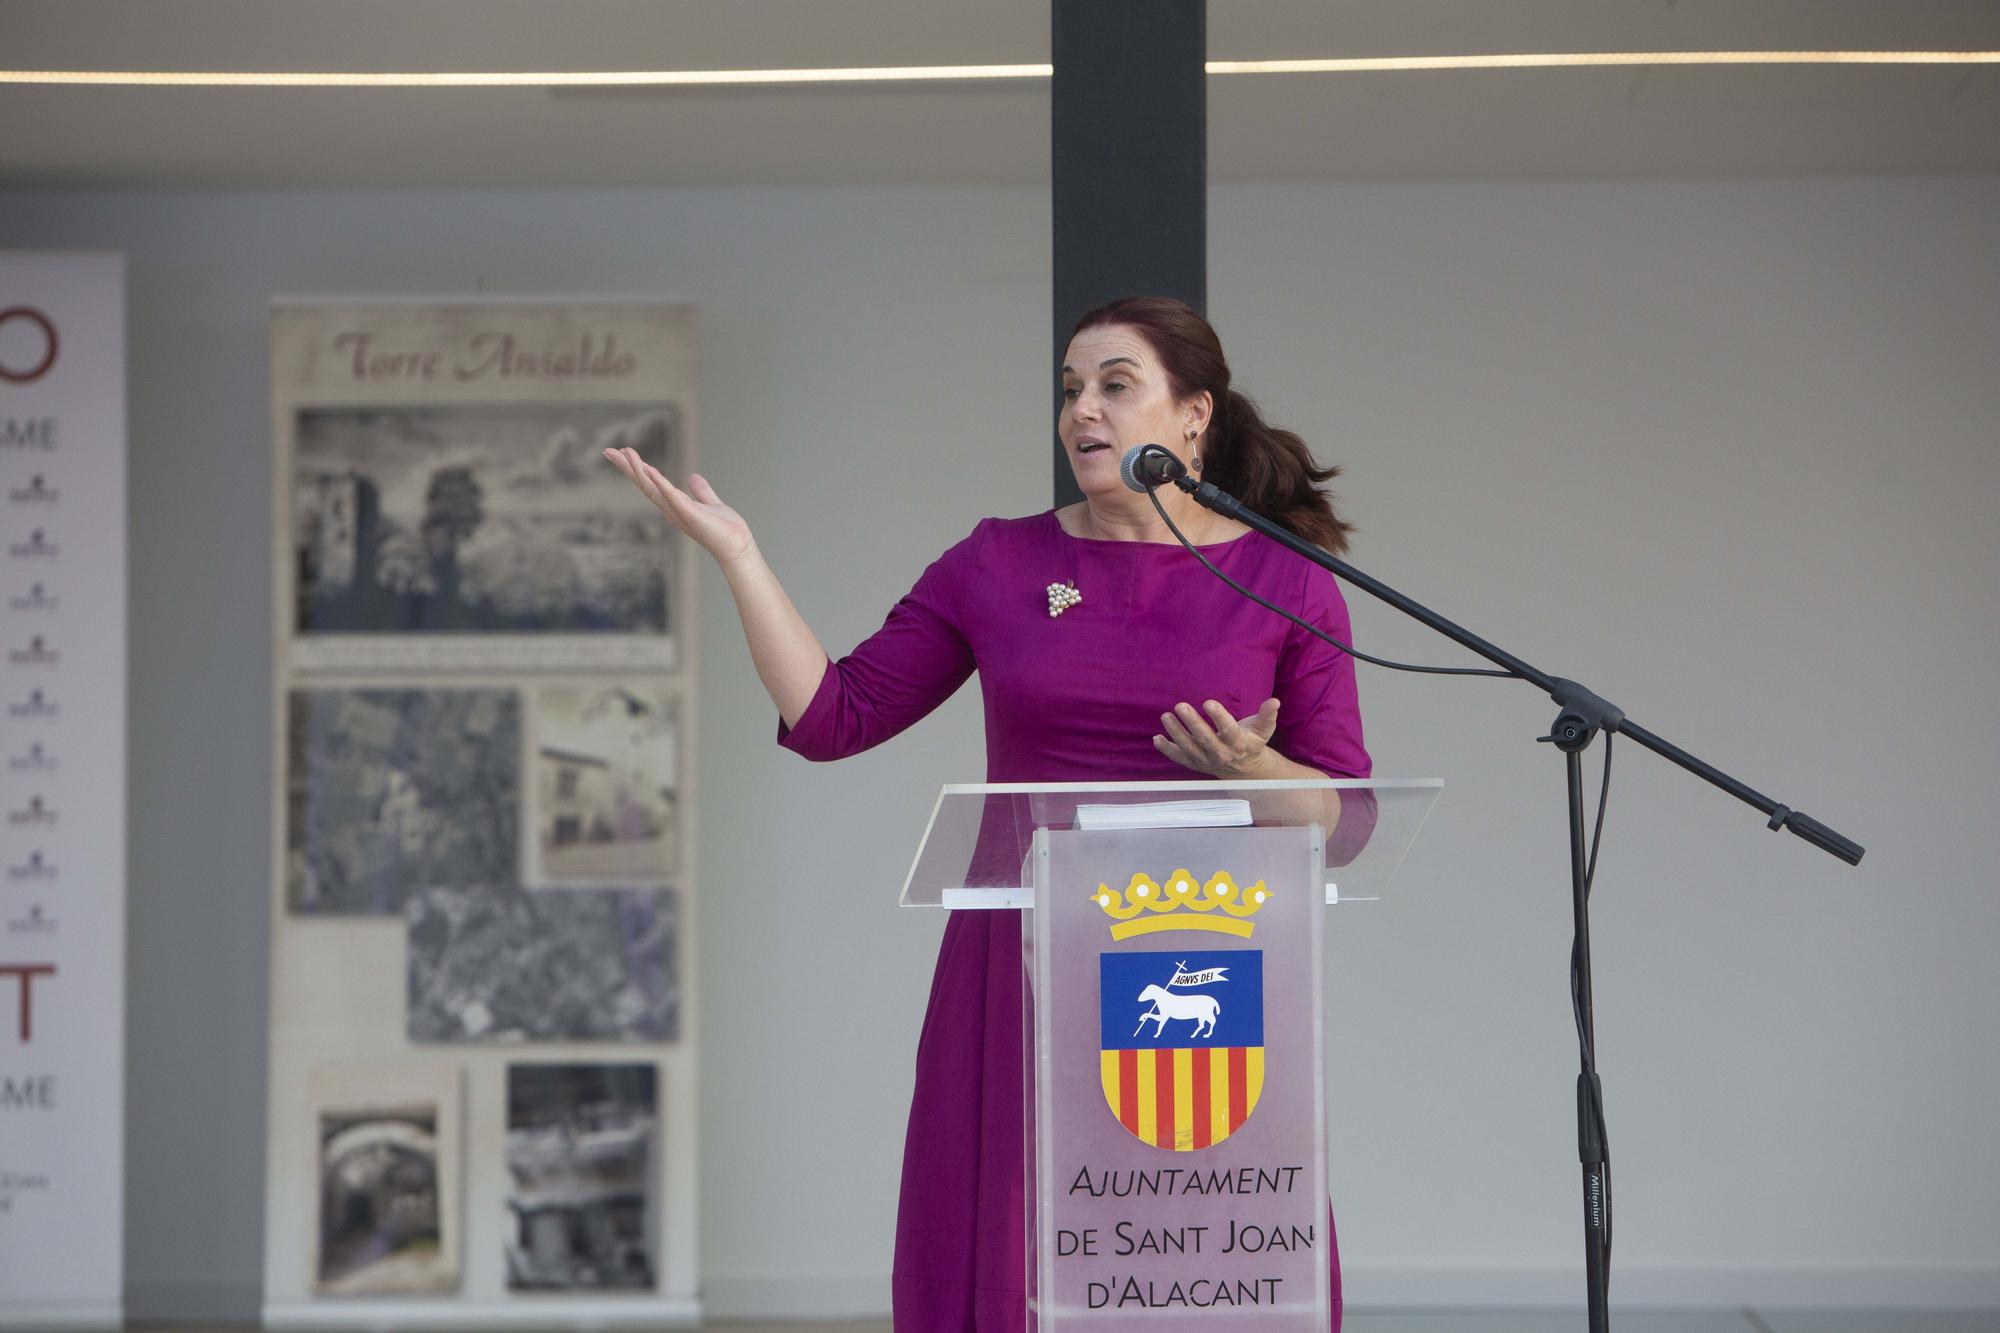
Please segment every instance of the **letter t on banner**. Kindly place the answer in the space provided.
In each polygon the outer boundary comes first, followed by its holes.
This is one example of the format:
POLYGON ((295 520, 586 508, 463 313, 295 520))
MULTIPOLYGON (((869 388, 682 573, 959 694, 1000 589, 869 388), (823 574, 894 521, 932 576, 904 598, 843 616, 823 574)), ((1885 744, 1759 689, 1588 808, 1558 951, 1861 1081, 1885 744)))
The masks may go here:
POLYGON ((33 1001, 32 980, 38 976, 52 976, 57 969, 52 964, 0 964, 0 978, 19 977, 18 1018, 19 1041, 24 1045, 33 1041, 32 1005, 33 1001))
MULTIPOLYGON (((1051 35, 1053 73, 1051 88, 1054 365, 1059 365, 1072 325, 1084 312, 1122 296, 1173 296, 1206 313, 1206 219, 1205 0, 1053 0, 1051 35)), ((1054 443, 1054 503, 1059 506, 1082 498, 1059 440, 1054 443)), ((1053 388, 1057 413, 1061 404, 1059 381, 1053 388)))

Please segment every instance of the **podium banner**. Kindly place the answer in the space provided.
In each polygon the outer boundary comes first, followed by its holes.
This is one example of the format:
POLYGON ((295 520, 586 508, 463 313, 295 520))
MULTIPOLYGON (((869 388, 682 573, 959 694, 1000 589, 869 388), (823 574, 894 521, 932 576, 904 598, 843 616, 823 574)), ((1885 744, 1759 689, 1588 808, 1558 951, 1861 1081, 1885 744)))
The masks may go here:
POLYGON ((1032 1012, 1038 1135, 1028 1218, 1040 1220, 1028 1246, 1039 1331, 1240 1327, 1300 1331, 1326 1328, 1330 1286, 1323 1086, 1320 1080, 1322 883, 1316 829, 1294 827, 1042 833, 1043 891, 1034 922, 1032 1012))
POLYGON ((0 661, 0 751, 6 756, 0 779, 0 1065, 0 1328, 117 1327, 122 1303, 126 615, 124 280, 121 255, 0 252, 0 661))

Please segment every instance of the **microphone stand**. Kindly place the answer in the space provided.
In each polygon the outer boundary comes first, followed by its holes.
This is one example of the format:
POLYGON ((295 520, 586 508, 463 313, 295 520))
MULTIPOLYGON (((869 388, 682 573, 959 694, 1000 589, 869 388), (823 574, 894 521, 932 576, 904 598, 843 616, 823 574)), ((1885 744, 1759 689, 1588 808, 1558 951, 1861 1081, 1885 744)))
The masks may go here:
POLYGON ((1146 484, 1172 483, 1206 508, 1243 523, 1549 694, 1560 710, 1549 734, 1535 738, 1561 749, 1566 759, 1571 890, 1575 931, 1573 974, 1580 1040, 1580 1070, 1577 1087, 1579 1160, 1581 1164, 1588 1314, 1591 1333, 1609 1333, 1607 1290, 1610 1244, 1607 1148, 1600 1084, 1595 1066, 1581 762, 1580 755, 1599 731, 1626 736, 1767 815, 1770 830, 1785 829, 1850 864, 1859 864, 1866 849, 1825 825, 1770 798, 1633 722, 1621 709, 1577 682, 1545 673, 1257 513, 1211 483, 1198 481, 1166 450, 1149 445, 1134 461, 1146 484))

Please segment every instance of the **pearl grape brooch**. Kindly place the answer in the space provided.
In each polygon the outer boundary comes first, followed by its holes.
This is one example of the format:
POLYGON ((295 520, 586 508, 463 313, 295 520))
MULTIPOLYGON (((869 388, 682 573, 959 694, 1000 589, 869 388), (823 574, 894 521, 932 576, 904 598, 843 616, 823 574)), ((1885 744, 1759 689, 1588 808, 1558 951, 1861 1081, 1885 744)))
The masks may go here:
POLYGON ((1073 582, 1052 583, 1047 586, 1048 613, 1051 618, 1060 616, 1064 611, 1077 604, 1083 599, 1073 582))

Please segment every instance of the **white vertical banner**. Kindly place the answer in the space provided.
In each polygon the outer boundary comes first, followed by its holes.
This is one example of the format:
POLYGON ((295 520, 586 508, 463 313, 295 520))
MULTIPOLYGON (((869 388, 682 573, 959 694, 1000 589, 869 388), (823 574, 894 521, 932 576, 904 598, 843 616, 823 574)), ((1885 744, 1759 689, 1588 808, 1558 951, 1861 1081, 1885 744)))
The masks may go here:
POLYGON ((263 1322, 268 1329, 660 1328, 698 1323, 694 795, 694 565, 674 532, 600 451, 619 446, 680 477, 695 459, 694 309, 645 299, 281 300, 272 313, 274 616, 271 998, 263 1322))
POLYGON ((120 255, 0 252, 0 598, 0 821, 0 1151, 0 1327, 117 1327, 122 1312, 126 691, 126 551, 124 273, 120 255))

